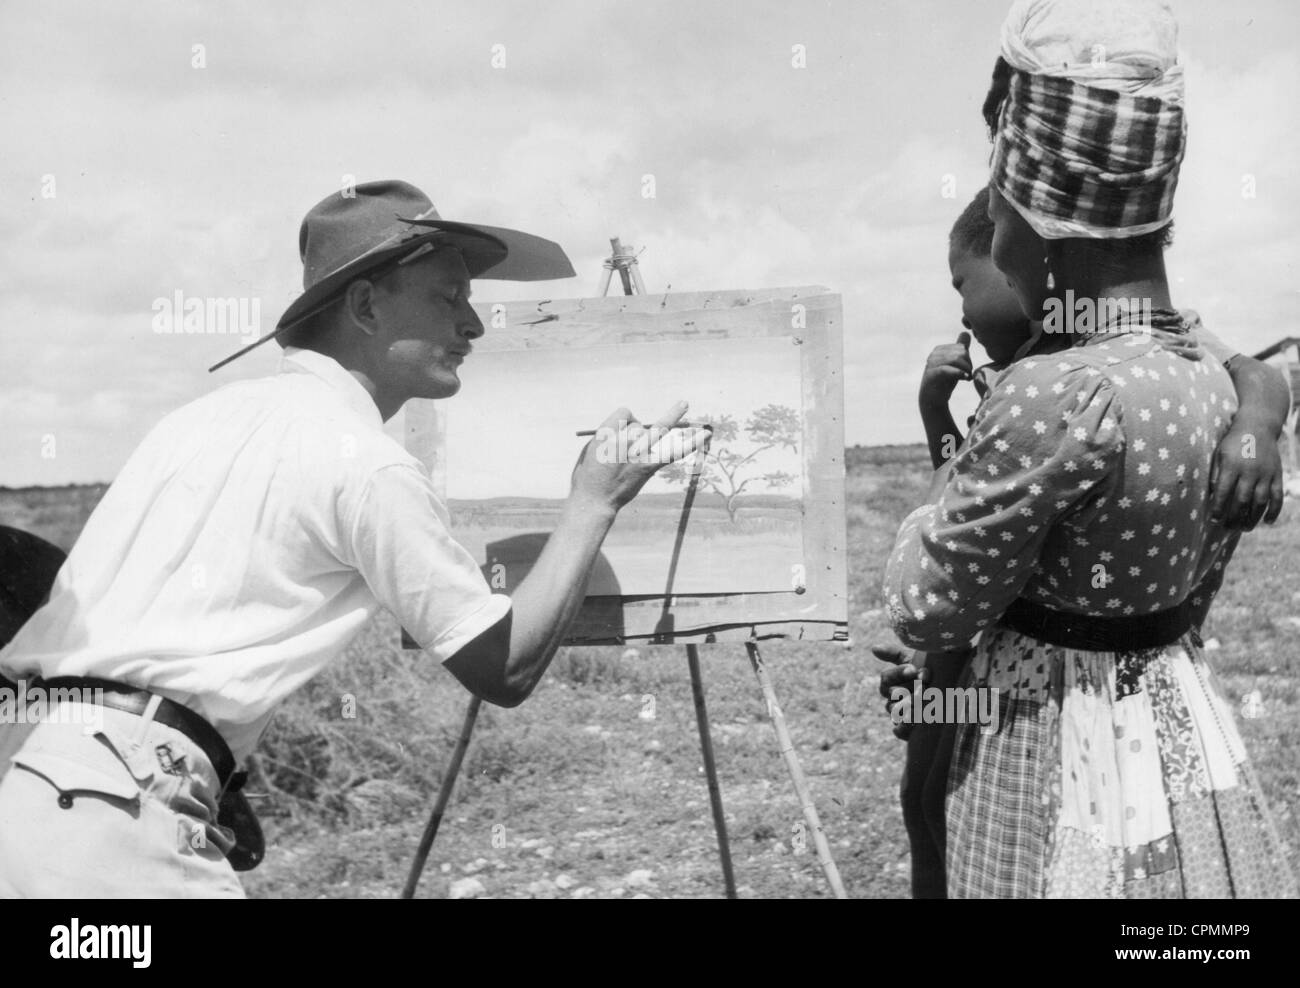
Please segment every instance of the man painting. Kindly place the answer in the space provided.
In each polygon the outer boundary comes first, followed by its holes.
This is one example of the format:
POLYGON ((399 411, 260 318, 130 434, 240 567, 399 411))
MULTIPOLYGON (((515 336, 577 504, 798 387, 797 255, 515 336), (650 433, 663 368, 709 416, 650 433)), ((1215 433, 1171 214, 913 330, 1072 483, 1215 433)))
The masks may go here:
MULTIPOLYGON (((542 280, 573 275, 566 256, 551 242, 515 231, 441 220, 425 194, 403 181, 368 183, 326 198, 308 213, 299 233, 305 290, 270 334, 286 348, 278 375, 234 382, 170 414, 143 440, 96 508, 42 607, 0 654, 0 676, 74 690, 94 708, 96 731, 54 717, 37 724, 0 726, 0 896, 243 896, 233 866, 249 856, 226 821, 247 823, 247 814, 218 811, 241 782, 236 766, 252 752, 278 704, 338 656, 381 606, 391 610, 416 640, 476 696, 511 707, 532 693, 581 603, 589 571, 617 513, 654 473, 663 454, 612 462, 583 451, 560 522, 531 572, 510 597, 492 593, 470 556, 447 533, 448 518, 422 466, 381 428, 411 398, 448 398, 460 389, 459 370, 485 329, 469 303, 471 279, 542 280)), ((684 457, 702 436, 673 429, 686 410, 679 402, 649 431, 620 408, 604 423, 642 453, 658 438, 684 457)))

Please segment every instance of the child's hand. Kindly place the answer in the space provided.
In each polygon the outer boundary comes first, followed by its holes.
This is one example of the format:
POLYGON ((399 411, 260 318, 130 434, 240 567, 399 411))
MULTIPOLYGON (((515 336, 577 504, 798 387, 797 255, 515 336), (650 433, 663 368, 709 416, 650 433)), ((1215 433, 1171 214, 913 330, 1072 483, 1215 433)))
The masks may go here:
POLYGON ((1282 465, 1277 441, 1263 429, 1237 416, 1217 448, 1212 462, 1210 482, 1212 494, 1210 518, 1233 529, 1252 530, 1261 519, 1270 524, 1276 520, 1282 508, 1284 495, 1282 465))
MULTIPOLYGON (((914 653, 910 650, 897 645, 872 646, 871 650, 876 657, 894 665, 882 673, 879 692, 886 701, 886 710, 893 721, 893 708, 897 702, 910 702, 910 696, 916 682, 924 683, 927 674, 925 669, 914 664, 912 660, 914 653), (907 701, 895 697, 895 691, 899 689, 906 690, 908 697, 907 701)), ((894 723, 893 734, 901 740, 907 740, 914 726, 910 723, 894 723)))
POLYGON ((945 407, 959 380, 970 380, 973 368, 969 350, 971 333, 964 331, 959 334, 956 342, 935 347, 928 356, 920 387, 920 402, 922 407, 945 407))

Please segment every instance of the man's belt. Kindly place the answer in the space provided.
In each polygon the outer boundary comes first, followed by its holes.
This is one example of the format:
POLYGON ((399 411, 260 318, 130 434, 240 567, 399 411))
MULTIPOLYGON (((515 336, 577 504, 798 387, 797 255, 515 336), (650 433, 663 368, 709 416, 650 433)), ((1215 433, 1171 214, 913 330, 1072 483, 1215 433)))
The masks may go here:
POLYGON ((1022 598, 1017 600, 1001 615, 1000 624, 1026 635, 1054 645, 1090 651, 1119 652, 1133 652, 1158 648, 1175 643, 1193 627, 1193 609, 1189 600, 1167 610, 1144 615, 1101 617, 1058 611, 1022 598))
MULTIPOLYGON (((234 832, 236 845, 225 855, 235 872, 254 869, 263 859, 265 844, 260 825, 246 797, 241 791, 247 776, 247 772, 237 771, 234 757, 224 739, 202 716, 186 707, 161 696, 152 720, 175 729, 195 743, 207 757, 217 775, 219 786, 217 824, 234 832)), ((34 683, 46 690, 79 690, 81 700, 140 716, 144 715, 154 694, 142 689, 111 681, 87 677, 55 677, 34 683)))
MULTIPOLYGON (((165 698, 162 698, 153 716, 154 721, 176 729, 192 741, 204 752, 216 773, 221 791, 225 790, 235 775, 236 762, 227 744, 218 732, 199 714, 185 706, 165 698)), ((36 684, 47 690, 78 690, 82 702, 101 704, 105 707, 140 716, 144 714, 154 694, 142 689, 111 681, 87 677, 55 677, 41 680, 36 684)))

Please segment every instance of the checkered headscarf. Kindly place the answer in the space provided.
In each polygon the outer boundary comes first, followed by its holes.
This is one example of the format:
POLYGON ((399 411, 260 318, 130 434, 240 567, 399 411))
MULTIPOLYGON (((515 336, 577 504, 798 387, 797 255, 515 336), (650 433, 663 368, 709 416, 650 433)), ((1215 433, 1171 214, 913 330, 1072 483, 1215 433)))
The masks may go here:
POLYGON ((1180 101, 1132 95, 1063 78, 1013 70, 998 126, 991 181, 996 189, 1020 212, 1040 236, 1052 240, 1066 237, 1119 238, 1138 236, 1168 224, 1186 141, 1186 125, 1180 101))

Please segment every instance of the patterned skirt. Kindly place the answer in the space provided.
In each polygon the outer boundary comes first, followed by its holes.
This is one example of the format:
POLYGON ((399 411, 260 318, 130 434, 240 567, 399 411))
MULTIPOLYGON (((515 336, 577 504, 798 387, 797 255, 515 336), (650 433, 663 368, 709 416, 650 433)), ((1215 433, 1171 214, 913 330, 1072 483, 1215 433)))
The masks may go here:
POLYGON ((1199 648, 1188 636, 1167 648, 1127 654, 1092 652, 1053 646, 1001 626, 985 633, 971 663, 969 680, 973 686, 996 688, 999 716, 995 725, 959 725, 947 784, 947 886, 951 898, 1110 898, 1295 897, 1296 885, 1231 715, 1199 648))

